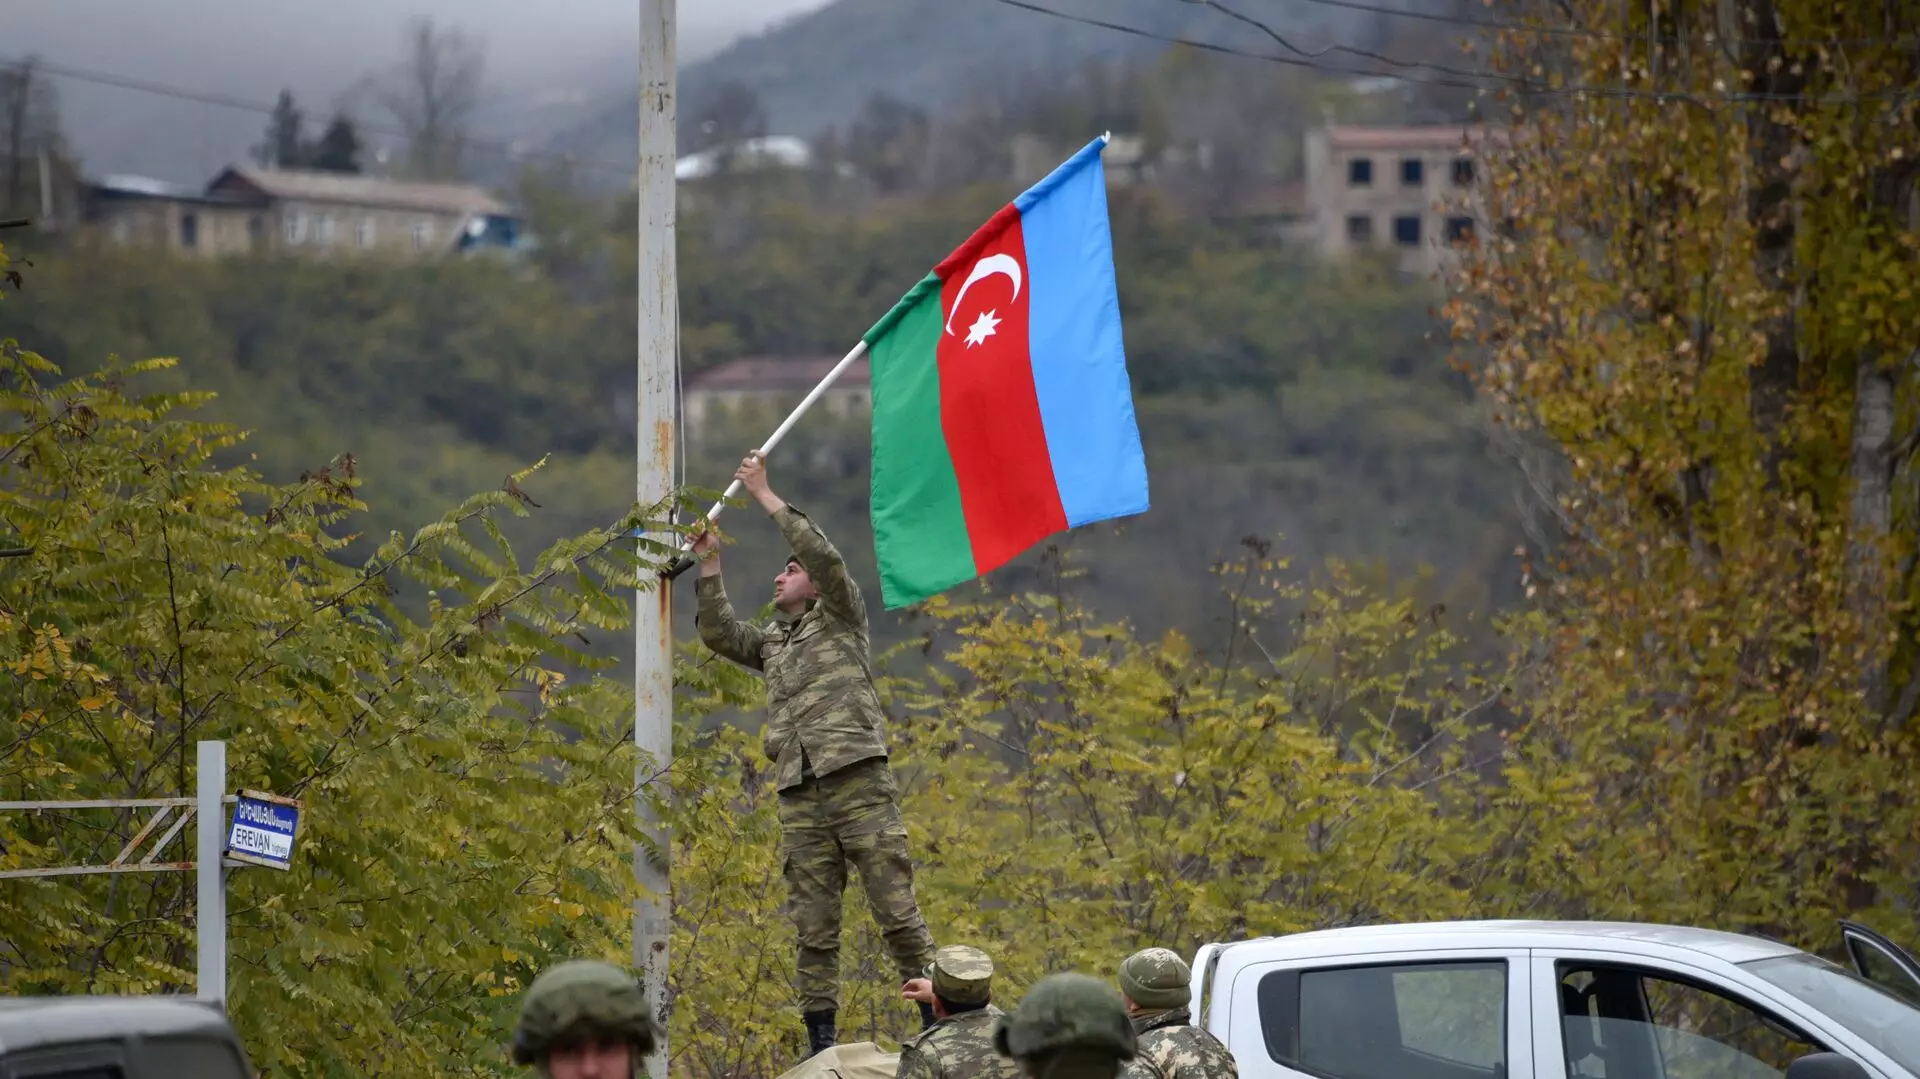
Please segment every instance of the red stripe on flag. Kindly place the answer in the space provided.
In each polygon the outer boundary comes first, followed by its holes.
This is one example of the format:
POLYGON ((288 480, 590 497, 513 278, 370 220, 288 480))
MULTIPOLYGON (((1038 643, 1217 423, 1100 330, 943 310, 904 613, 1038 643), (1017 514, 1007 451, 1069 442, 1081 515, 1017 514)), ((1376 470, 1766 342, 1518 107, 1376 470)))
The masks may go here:
POLYGON ((1053 473, 1032 372, 1028 330, 1030 290, 1019 213, 1008 205, 936 270, 943 282, 941 307, 948 319, 937 344, 943 431, 955 473, 977 571, 983 574, 1007 562, 1042 539, 1068 527, 1053 473))

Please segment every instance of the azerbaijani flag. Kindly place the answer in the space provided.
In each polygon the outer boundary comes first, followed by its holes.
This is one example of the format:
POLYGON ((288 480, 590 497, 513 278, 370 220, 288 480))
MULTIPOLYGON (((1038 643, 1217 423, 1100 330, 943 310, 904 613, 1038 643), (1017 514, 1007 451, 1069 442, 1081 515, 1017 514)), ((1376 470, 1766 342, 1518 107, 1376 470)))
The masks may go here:
POLYGON ((1126 367, 1109 228, 1101 136, 993 216, 896 304, 864 337, 870 356, 872 411, 871 517, 886 608, 903 607, 985 574, 1059 531, 1149 509, 1147 476, 1126 367))

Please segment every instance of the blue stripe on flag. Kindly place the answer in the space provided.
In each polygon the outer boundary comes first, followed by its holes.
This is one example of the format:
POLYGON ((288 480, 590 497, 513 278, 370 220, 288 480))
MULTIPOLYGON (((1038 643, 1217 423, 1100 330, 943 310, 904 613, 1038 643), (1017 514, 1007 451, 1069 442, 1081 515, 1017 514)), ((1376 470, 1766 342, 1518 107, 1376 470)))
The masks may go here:
POLYGON ((1096 139, 1015 200, 1024 236, 1029 289, 1029 329, 1033 376, 1056 483, 1069 527, 1146 512, 1150 505, 1147 474, 1126 365, 1112 249, 1102 154, 1105 141, 1096 139))

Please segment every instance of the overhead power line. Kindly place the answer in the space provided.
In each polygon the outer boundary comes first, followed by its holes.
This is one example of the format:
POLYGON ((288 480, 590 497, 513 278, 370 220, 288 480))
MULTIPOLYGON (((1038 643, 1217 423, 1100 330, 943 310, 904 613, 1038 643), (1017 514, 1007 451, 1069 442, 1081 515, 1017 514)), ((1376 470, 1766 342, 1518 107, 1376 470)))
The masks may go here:
MULTIPOLYGON (((29 68, 37 72, 78 82, 106 86, 168 98, 271 116, 276 112, 275 106, 243 98, 85 70, 41 60, 0 60, 0 66, 21 70, 29 68)), ((614 172, 630 179, 635 174, 633 165, 620 165, 572 155, 517 150, 508 144, 484 140, 466 140, 465 145, 473 149, 491 151, 513 159, 549 161, 614 172)), ((402 129, 356 121, 354 126, 361 131, 411 141, 414 137, 402 129)))
POLYGON ((1188 5, 1208 8, 1259 31, 1286 50, 1310 61, 1334 53, 1343 53, 1402 68, 1422 68, 1464 78, 1497 78, 1512 80, 1511 76, 1482 71, 1459 69, 1450 66, 1419 61, 1407 61, 1387 56, 1371 50, 1337 43, 1310 50, 1297 46, 1266 23, 1216 0, 1177 0, 1188 5))
MULTIPOLYGON (((1304 68, 1334 75, 1389 78, 1413 84, 1473 90, 1483 94, 1508 88, 1539 96, 1626 98, 1689 103, 1710 109, 1717 104, 1800 101, 1828 105, 1905 101, 1920 93, 1920 87, 1874 94, 1817 94, 1732 91, 1707 92, 1654 90, 1635 87, 1588 84, 1553 87, 1522 76, 1490 71, 1460 72, 1457 78, 1425 77, 1386 71, 1333 67, 1313 58, 1258 52, 1191 38, 1166 35, 1136 26, 1061 11, 1029 0, 994 0, 1008 6, 1062 20, 1102 28, 1160 42, 1259 61, 1304 68), (1508 86, 1492 86, 1463 80, 1469 78, 1495 80, 1508 86)), ((1402 66, 1423 66, 1410 61, 1387 59, 1402 66)), ((1242 15, 1241 19, 1260 27, 1258 21, 1242 15)), ((1207 0, 1180 0, 1186 3, 1201 3, 1207 0)), ((1276 37, 1268 27, 1261 26, 1262 31, 1276 37)))
MULTIPOLYGON (((1642 33, 1601 30, 1587 27, 1547 26, 1511 21, 1477 19, 1437 12, 1394 8, 1358 0, 1304 0, 1309 3, 1330 7, 1422 21, 1483 29, 1605 40, 1640 40, 1646 36, 1642 33)), ((1711 44, 1738 47, 1759 44, 1779 44, 1788 48, 1855 47, 1885 45, 1908 46, 1920 40, 1914 37, 1849 39, 1833 38, 1791 38, 1767 39, 1725 38, 1715 36, 1711 44)), ((1207 3, 1207 0, 1177 0, 1184 3, 1207 3)))

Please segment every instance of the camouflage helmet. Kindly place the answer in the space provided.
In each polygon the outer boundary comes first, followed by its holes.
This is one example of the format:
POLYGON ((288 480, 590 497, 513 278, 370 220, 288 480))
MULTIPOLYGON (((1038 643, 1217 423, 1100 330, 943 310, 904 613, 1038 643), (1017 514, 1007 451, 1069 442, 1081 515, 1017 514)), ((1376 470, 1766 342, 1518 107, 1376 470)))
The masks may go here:
POLYGON ((516 1064, 527 1065, 544 1060, 554 1047, 586 1039, 627 1042, 640 1057, 652 1052, 658 1042, 657 1033, 643 990, 635 978, 611 964, 595 960, 572 960, 543 971, 527 990, 513 1038, 512 1053, 516 1064))
POLYGON ((1081 1049, 1110 1054, 1123 1061, 1136 1055, 1135 1035, 1121 995, 1108 983, 1080 973, 1068 972, 1047 976, 1034 985, 1013 1014, 1003 1016, 997 1021, 993 1039, 996 1050, 1003 1056, 1025 1059, 1065 1049, 1081 1049))
POLYGON ((989 1002, 994 967, 991 958, 982 950, 964 945, 951 945, 938 949, 923 974, 931 981, 934 992, 949 1005, 983 1005, 989 1002))
POLYGON ((1122 963, 1118 975, 1120 987, 1126 997, 1143 1009, 1153 1011, 1170 1010, 1187 1007, 1191 999, 1190 984, 1191 972, 1186 962, 1176 953, 1164 947, 1151 947, 1132 954, 1122 963))

